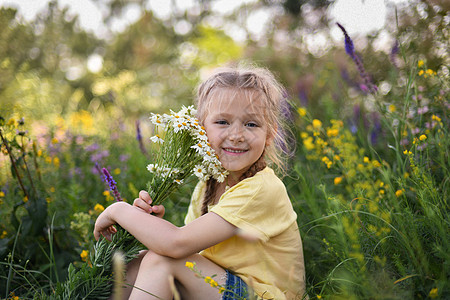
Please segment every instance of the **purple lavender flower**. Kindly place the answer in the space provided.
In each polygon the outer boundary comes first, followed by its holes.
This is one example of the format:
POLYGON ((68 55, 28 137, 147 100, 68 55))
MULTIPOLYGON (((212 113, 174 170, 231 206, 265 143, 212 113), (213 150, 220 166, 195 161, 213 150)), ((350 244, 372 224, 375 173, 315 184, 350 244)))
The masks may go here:
POLYGON ((338 26, 343 32, 345 39, 345 48, 346 52, 352 59, 355 63, 362 78, 363 79, 366 86, 371 93, 376 93, 378 89, 372 82, 370 77, 366 72, 363 65, 362 61, 359 56, 355 53, 354 49, 354 45, 353 42, 342 25, 338 23, 336 23, 338 26))
POLYGON ((390 60, 394 67, 398 69, 397 55, 399 51, 399 44, 398 40, 396 40, 391 50, 390 55, 390 60))
POLYGON ((114 197, 116 200, 117 201, 122 201, 122 199, 116 185, 118 185, 117 184, 109 172, 106 168, 102 168, 102 172, 105 178, 105 179, 109 186, 111 191, 113 192, 114 197))
POLYGON ((147 152, 143 143, 143 141, 140 128, 140 121, 138 120, 137 119, 135 123, 136 127, 136 138, 139 144, 139 147, 141 151, 144 155, 147 155, 147 152))

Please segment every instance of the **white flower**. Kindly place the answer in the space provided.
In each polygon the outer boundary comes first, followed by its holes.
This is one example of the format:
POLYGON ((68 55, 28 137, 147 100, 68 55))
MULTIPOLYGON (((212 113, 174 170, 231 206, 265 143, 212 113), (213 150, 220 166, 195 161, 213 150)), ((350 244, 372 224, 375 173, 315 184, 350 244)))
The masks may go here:
POLYGON ((225 173, 216 173, 218 174, 214 174, 213 177, 219 182, 223 182, 227 176, 227 174, 225 173))
POLYGON ((205 180, 206 170, 203 165, 196 165, 194 168, 194 175, 198 177, 201 180, 205 180))
POLYGON ((157 165, 153 164, 149 164, 147 167, 148 171, 152 173, 156 173, 155 172, 157 169, 157 165))
POLYGON ((181 184, 183 183, 183 180, 181 179, 176 179, 175 178, 174 183, 181 184))
POLYGON ((159 135, 154 135, 156 136, 152 136, 150 139, 152 142, 161 144, 165 142, 164 141, 159 135))
POLYGON ((197 153, 202 154, 204 153, 204 145, 201 144, 203 143, 199 143, 197 144, 192 146, 189 148, 195 149, 197 153))

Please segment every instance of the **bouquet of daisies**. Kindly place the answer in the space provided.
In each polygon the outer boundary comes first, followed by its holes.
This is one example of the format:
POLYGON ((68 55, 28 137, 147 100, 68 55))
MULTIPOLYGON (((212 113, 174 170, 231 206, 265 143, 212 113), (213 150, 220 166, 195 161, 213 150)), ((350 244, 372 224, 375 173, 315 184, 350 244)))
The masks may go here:
POLYGON ((171 111, 171 114, 151 114, 150 120, 156 126, 156 130, 158 134, 150 138, 155 143, 160 144, 160 149, 155 158, 156 163, 146 166, 152 176, 149 186, 149 193, 152 198, 154 205, 157 205, 167 198, 170 193, 175 190, 177 185, 184 183, 185 179, 194 173, 200 180, 205 181, 211 177, 215 178, 219 182, 223 182, 227 175, 227 171, 223 169, 217 155, 208 142, 205 130, 199 123, 198 119, 195 118, 196 111, 193 106, 184 107, 178 112, 171 111))
MULTIPOLYGON (((178 112, 170 111, 170 114, 151 114, 150 120, 156 127, 156 135, 150 138, 153 142, 159 145, 159 149, 154 157, 154 162, 146 167, 151 174, 148 190, 154 205, 160 204, 190 176, 194 174, 201 180, 205 181, 211 177, 220 182, 224 181, 228 173, 221 165, 217 155, 208 142, 205 129, 199 123, 195 116, 196 112, 193 106, 184 107, 178 112)), ((94 246, 94 251, 90 256, 90 260, 77 270, 71 265, 69 269, 68 280, 57 287, 52 295, 40 295, 36 298, 49 299, 109 299, 112 289, 112 258, 115 251, 120 250, 123 254, 125 264, 129 262, 136 257, 140 251, 146 248, 123 228, 117 225, 117 232, 112 237, 111 243, 101 237, 94 246)), ((103 169, 103 174, 117 201, 121 201, 115 182, 107 170, 103 169)))

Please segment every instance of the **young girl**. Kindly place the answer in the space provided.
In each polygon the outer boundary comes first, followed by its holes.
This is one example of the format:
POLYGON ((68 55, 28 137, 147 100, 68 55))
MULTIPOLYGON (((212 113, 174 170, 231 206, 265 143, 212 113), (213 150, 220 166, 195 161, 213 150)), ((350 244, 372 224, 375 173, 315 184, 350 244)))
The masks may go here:
POLYGON ((264 299, 302 299, 305 290, 303 252, 296 217, 284 185, 271 168, 267 166, 269 162, 279 167, 284 166, 281 156, 283 141, 280 118, 283 98, 281 87, 270 72, 264 69, 251 68, 247 69, 220 69, 199 86, 197 98, 198 118, 206 130, 209 141, 229 175, 223 184, 211 179, 206 182, 199 182, 194 191, 185 221, 186 226, 178 227, 161 218, 164 213, 163 206, 152 206, 148 193, 141 191, 133 206, 123 202, 112 204, 98 218, 95 225, 94 234, 97 240, 103 234, 108 240, 115 231, 114 224, 119 224, 145 245, 150 250, 142 252, 140 257, 129 263, 126 282, 135 287, 124 292, 127 299, 155 299, 148 292, 162 299, 174 299, 169 278, 173 278, 182 299, 233 299, 239 297, 247 297, 250 292, 264 299), (217 289, 195 276, 194 272, 186 267, 186 262, 192 262, 204 276, 218 275, 213 279, 228 290, 220 294, 217 289))

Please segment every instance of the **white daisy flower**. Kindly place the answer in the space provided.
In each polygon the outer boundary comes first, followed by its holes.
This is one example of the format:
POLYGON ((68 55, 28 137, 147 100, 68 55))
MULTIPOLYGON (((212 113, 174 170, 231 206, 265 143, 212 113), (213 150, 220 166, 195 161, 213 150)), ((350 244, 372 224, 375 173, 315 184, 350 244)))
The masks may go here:
POLYGON ((156 136, 152 136, 150 139, 152 142, 161 144, 165 142, 164 141, 159 135, 154 135, 156 136))
POLYGON ((176 179, 175 178, 174 183, 181 184, 183 183, 183 180, 181 179, 176 179))

